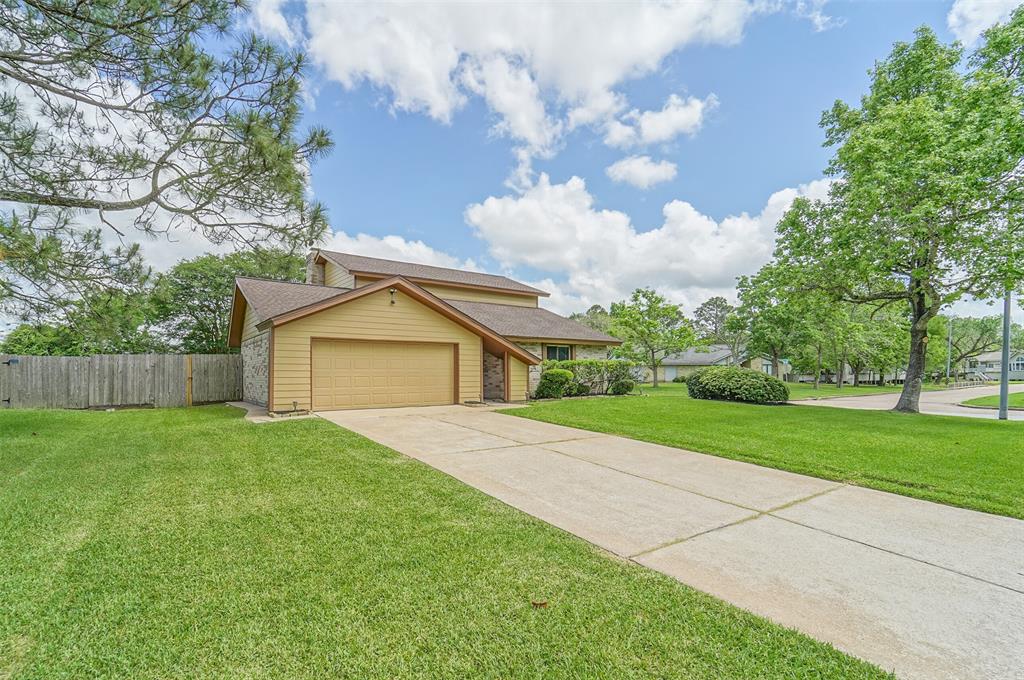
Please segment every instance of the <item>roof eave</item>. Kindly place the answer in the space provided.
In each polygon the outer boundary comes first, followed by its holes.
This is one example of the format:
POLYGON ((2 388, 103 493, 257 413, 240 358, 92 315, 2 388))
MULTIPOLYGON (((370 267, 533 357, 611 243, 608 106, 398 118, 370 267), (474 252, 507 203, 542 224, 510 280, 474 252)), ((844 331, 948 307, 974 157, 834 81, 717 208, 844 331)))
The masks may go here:
POLYGON ((419 302, 435 309, 451 320, 483 337, 489 338, 511 354, 525 363, 532 365, 540 363, 536 357, 510 340, 434 295, 401 276, 396 276, 377 281, 371 284, 342 292, 335 296, 268 318, 256 326, 262 330, 283 325, 347 302, 393 287, 404 291, 419 302))

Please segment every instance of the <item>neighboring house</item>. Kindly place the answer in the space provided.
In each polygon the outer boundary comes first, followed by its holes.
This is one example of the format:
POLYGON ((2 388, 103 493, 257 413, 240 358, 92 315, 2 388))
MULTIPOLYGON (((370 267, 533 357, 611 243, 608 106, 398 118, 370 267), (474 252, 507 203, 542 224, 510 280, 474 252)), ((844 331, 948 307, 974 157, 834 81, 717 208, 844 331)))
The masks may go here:
MULTIPOLYGON (((1001 349, 993 352, 983 353, 968 361, 968 371, 983 374, 990 380, 999 380, 1001 375, 1002 357, 1001 349)), ((1010 350, 1009 376, 1010 380, 1024 380, 1024 350, 1010 350)))
POLYGON ((228 345, 241 348, 243 364, 243 399, 277 412, 466 403, 487 400, 524 401, 536 388, 543 359, 605 358, 617 339, 538 307, 538 299, 548 293, 501 276, 366 257, 315 249, 307 259, 306 284, 239 277, 236 281, 228 345))
MULTIPOLYGON (((747 356, 744 349, 738 359, 734 357, 730 346, 723 344, 714 344, 701 348, 692 348, 680 353, 666 356, 657 370, 659 381, 671 381, 677 377, 688 375, 703 367, 721 365, 737 365, 771 374, 772 370, 771 362, 759 356, 747 356)), ((787 362, 782 362, 783 378, 789 373, 789 366, 787 362)), ((650 369, 646 369, 644 373, 644 380, 650 383, 652 376, 650 369)))

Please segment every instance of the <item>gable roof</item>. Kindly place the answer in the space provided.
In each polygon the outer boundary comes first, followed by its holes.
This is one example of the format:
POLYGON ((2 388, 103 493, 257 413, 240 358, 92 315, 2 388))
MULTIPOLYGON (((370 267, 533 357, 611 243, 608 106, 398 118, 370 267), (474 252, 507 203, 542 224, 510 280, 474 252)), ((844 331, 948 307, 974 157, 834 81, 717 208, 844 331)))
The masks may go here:
POLYGON ((667 356, 663 360, 661 364, 671 366, 704 366, 715 365, 730 359, 732 355, 731 349, 728 345, 714 344, 701 349, 697 348, 690 348, 683 352, 667 356))
POLYGON ((318 250, 322 256, 354 274, 364 274, 387 277, 398 276, 415 281, 431 281, 464 286, 483 287, 514 293, 548 297, 549 293, 526 285, 503 276, 376 258, 325 250, 318 250))
MULTIPOLYGON (((392 288, 398 290, 456 323, 470 330, 483 338, 485 346, 497 353, 507 352, 529 365, 536 364, 539 360, 530 353, 491 329, 431 293, 401 277, 392 277, 353 289, 344 289, 322 286, 309 286, 266 280, 236 279, 236 297, 241 294, 259 315, 257 327, 262 330, 282 325, 368 295, 392 288), (324 294, 314 295, 307 289, 320 289, 324 294)), ((236 321, 233 309, 230 340, 235 337, 236 323, 238 327, 237 336, 241 335, 241 320, 236 321)))
POLYGON ((456 308, 490 328, 507 337, 568 340, 601 344, 621 344, 620 340, 542 308, 456 300, 447 300, 448 304, 456 308))

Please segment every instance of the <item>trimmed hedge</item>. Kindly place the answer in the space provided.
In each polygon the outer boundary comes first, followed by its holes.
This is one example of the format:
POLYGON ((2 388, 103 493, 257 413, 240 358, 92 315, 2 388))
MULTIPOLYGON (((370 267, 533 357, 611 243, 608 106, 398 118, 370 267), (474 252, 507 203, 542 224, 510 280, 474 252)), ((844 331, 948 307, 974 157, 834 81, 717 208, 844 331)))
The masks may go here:
POLYGON ((608 393, 612 395, 623 395, 631 393, 635 387, 635 382, 630 379, 622 379, 613 383, 609 386, 608 393))
MULTIPOLYGON (((611 385, 622 380, 631 380, 635 363, 623 360, 615 360, 582 359, 561 361, 549 360, 543 362, 542 367, 544 372, 541 377, 549 371, 555 369, 566 370, 572 373, 572 381, 585 387, 579 389, 578 394, 570 395, 567 390, 564 396, 583 396, 587 394, 598 394, 608 392, 611 385)), ((540 390, 538 385, 537 397, 541 399, 540 390)))
POLYGON ((765 373, 745 368, 730 366, 713 366, 700 369, 689 376, 686 383, 689 396, 696 399, 736 401, 759 404, 768 404, 786 402, 789 398, 789 388, 780 380, 765 373))
POLYGON ((676 377, 672 379, 673 384, 674 383, 686 383, 689 376, 685 375, 677 375, 676 377))
POLYGON ((544 371, 541 375, 536 392, 536 398, 541 399, 547 398, 558 399, 564 396, 567 389, 571 387, 573 383, 573 373, 568 370, 554 368, 544 371))

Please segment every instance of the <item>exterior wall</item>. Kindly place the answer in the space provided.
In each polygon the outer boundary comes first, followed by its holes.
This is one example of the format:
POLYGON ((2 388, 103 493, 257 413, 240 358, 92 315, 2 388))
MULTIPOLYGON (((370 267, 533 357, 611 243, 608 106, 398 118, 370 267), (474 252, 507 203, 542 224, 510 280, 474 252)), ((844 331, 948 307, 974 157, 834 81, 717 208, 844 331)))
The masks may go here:
POLYGON ((362 340, 380 340, 457 343, 459 347, 458 402, 481 400, 482 345, 479 336, 401 293, 396 293, 395 304, 391 304, 388 291, 384 290, 322 311, 280 326, 274 330, 273 363, 273 410, 291 410, 293 401, 298 401, 298 409, 311 409, 311 341, 312 337, 362 340))
POLYGON ((505 393, 504 358, 485 351, 483 353, 483 367, 484 375, 483 379, 484 387, 484 399, 505 399, 505 393))
POLYGON ((268 381, 270 332, 266 331, 252 336, 242 341, 241 348, 243 380, 242 391, 242 400, 266 407, 268 395, 268 381))
POLYGON ((257 319, 251 307, 247 304, 243 320, 242 338, 243 342, 247 339, 252 337, 260 333, 256 328, 257 319))
MULTIPOLYGON (((531 396, 535 391, 539 383, 540 376, 542 369, 541 365, 528 366, 527 389, 531 396)), ((541 344, 529 342, 521 342, 517 341, 517 344, 525 350, 542 359, 541 344)))
MULTIPOLYGON (((530 296, 506 294, 485 290, 447 286, 441 284, 419 283, 417 285, 443 299, 463 300, 520 306, 538 307, 538 296, 530 296)), ((356 276, 354 286, 360 287, 379 280, 356 276)))
POLYGON ((355 287, 355 278, 344 268, 328 260, 325 264, 325 272, 324 285, 341 288, 350 289, 355 287))
POLYGON ((534 368, 520 361, 514 357, 510 357, 510 367, 509 371, 510 383, 510 402, 516 402, 528 400, 528 394, 532 392, 529 388, 530 369, 534 368))
POLYGON ((316 253, 312 252, 307 256, 306 265, 306 283, 317 285, 324 285, 324 280, 325 272, 323 264, 317 264, 315 260, 316 253))
POLYGON ((605 345, 575 345, 574 353, 577 360, 594 360, 604 360, 608 358, 610 347, 605 345))

